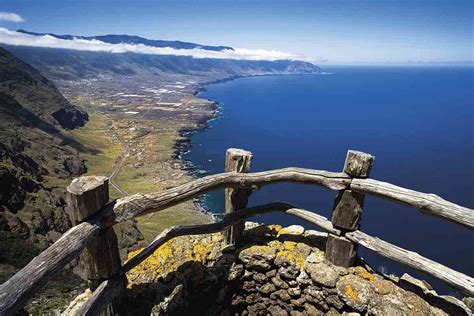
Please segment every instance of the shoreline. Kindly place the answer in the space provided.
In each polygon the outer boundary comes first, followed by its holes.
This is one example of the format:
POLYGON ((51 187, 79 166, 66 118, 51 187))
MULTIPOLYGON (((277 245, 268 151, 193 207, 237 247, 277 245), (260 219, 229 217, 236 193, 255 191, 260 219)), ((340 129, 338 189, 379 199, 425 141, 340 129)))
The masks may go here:
MULTIPOLYGON (((198 99, 206 100, 212 102, 214 108, 211 116, 201 121, 197 121, 197 127, 192 129, 183 129, 179 132, 181 139, 177 140, 174 146, 175 152, 174 158, 180 162, 184 171, 190 176, 197 179, 200 176, 209 172, 201 169, 191 161, 182 157, 192 151, 192 135, 201 132, 205 131, 211 127, 210 122, 219 118, 223 108, 221 103, 218 101, 199 97, 200 93, 207 91, 207 87, 211 85, 223 83, 243 78, 274 76, 308 75, 326 75, 327 73, 321 71, 320 73, 296 74, 268 74, 245 76, 233 76, 228 78, 220 79, 204 83, 191 95, 198 99)), ((221 214, 213 213, 204 201, 206 195, 194 199, 193 203, 198 211, 212 217, 215 222, 221 214)))

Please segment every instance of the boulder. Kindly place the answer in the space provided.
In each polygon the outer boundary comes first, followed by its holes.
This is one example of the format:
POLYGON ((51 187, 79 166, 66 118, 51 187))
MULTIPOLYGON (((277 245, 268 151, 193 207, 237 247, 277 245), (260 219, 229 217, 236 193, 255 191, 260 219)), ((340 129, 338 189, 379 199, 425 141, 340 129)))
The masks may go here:
POLYGON ((346 304, 357 311, 363 312, 367 310, 367 307, 370 300, 374 295, 369 282, 363 278, 350 274, 343 277, 337 282, 336 286, 338 294, 346 304))
POLYGON ((308 263, 306 266, 306 272, 310 275, 312 280, 318 284, 328 287, 335 287, 337 279, 339 275, 333 267, 327 264, 323 263, 308 263))

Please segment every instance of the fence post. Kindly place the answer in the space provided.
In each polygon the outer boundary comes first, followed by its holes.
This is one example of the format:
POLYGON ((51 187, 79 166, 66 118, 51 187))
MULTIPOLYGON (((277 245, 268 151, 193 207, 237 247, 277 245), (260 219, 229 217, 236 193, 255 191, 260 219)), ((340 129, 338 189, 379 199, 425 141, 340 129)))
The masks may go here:
MULTIPOLYGON (((253 157, 251 152, 240 149, 233 148, 229 148, 226 152, 225 172, 231 172, 246 173, 250 171, 251 162, 253 157)), ((225 188, 225 214, 231 213, 235 211, 246 207, 249 197, 253 190, 243 189, 225 188)), ((244 222, 242 221, 224 231, 224 236, 227 244, 235 244, 241 239, 244 229, 244 222)))
MULTIPOLYGON (((121 267, 121 263, 118 246, 117 237, 112 227, 101 231, 88 245, 80 257, 81 265, 86 269, 88 284, 89 288, 93 291, 98 287, 101 282, 107 279, 118 271, 121 267)), ((98 211, 108 202, 109 198, 108 178, 101 176, 82 176, 84 177, 75 178, 67 188, 67 197, 66 195, 69 213, 74 226, 98 211)), ((120 296, 117 297, 108 308, 109 314, 113 315, 120 314, 120 296)), ((123 277, 123 288, 125 288, 126 282, 125 277, 123 277)))
MULTIPOLYGON (((357 230, 359 227, 364 204, 365 195, 360 193, 354 192, 350 190, 340 190, 335 201, 332 216, 332 222, 333 226, 341 230, 343 235, 337 236, 333 234, 328 234, 325 256, 327 260, 339 266, 348 267, 352 266, 356 257, 357 245, 344 237, 344 233, 357 230)), ((361 152, 349 150, 346 157, 343 172, 354 178, 368 178, 374 161, 374 156, 361 152)))

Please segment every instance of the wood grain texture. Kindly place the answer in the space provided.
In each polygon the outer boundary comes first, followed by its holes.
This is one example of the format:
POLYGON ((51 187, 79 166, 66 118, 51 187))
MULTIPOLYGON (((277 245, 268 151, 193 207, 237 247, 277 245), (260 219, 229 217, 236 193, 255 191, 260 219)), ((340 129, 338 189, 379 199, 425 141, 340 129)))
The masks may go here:
POLYGON ((336 173, 317 170, 298 168, 285 168, 268 171, 253 173, 238 173, 234 172, 224 173, 204 177, 165 191, 148 194, 136 194, 119 199, 109 205, 106 211, 108 218, 104 219, 108 225, 113 225, 135 217, 142 216, 148 214, 173 206, 201 195, 215 190, 228 187, 247 189, 257 189, 263 186, 275 183, 290 182, 310 184, 315 184, 329 189, 338 190, 348 188, 350 184, 350 177, 343 173, 336 173))
POLYGON ((68 207, 68 213, 74 225, 79 223, 89 216, 95 213, 102 208, 109 198, 108 179, 103 176, 84 176, 73 179, 67 189, 66 196, 66 200, 68 207))
MULTIPOLYGON (((118 241, 113 227, 108 227, 100 231, 89 243, 80 257, 81 263, 87 273, 87 277, 89 288, 93 291, 105 280, 116 273, 121 266, 121 262, 118 245, 118 241)), ((73 179, 67 190, 67 201, 72 217, 77 220, 81 220, 98 212, 109 200, 108 179, 105 177, 83 176, 78 178, 73 179)), ((111 314, 118 314, 120 311, 119 297, 111 303, 110 310, 111 314)), ((125 289, 125 282, 123 282, 123 289, 125 289)))
POLYGON ((75 258, 86 246, 91 239, 99 232, 101 227, 97 221, 91 221, 82 223, 70 229, 59 239, 52 245, 36 257, 22 269, 7 281, 0 286, 0 315, 14 315, 16 311, 22 307, 35 293, 51 279, 56 272, 63 268, 75 258))
POLYGON ((336 198, 331 220, 334 226, 342 229, 351 231, 359 229, 363 209, 365 196, 363 194, 349 190, 343 190, 338 193, 336 198))
POLYGON ((375 157, 369 154, 359 151, 349 150, 347 153, 345 162, 344 167, 344 172, 354 177, 358 177, 365 178, 369 177, 373 164, 375 157))
MULTIPOLYGON (((341 229, 344 233, 348 231, 353 231, 359 228, 363 210, 365 195, 351 190, 346 189, 339 192, 336 198, 333 209, 331 220, 333 226, 341 229)), ((337 236, 333 234, 328 234, 326 246, 325 258, 329 261, 336 265, 342 266, 347 268, 353 265, 355 261, 357 250, 357 245, 348 240, 342 236, 337 236)), ((349 150, 347 154, 343 169, 344 172, 355 178, 364 178, 369 177, 375 157, 369 154, 357 151, 349 150)))
MULTIPOLYGON (((253 156, 251 152, 240 149, 231 148, 226 151, 225 173, 226 172, 249 173, 253 156)), ((225 188, 225 214, 231 213, 246 207, 248 202, 248 199, 252 192, 250 189, 230 188, 225 188)), ((244 222, 240 221, 230 227, 223 232, 225 240, 227 244, 234 244, 238 243, 242 236, 244 229, 244 222)))
POLYGON ((351 190, 376 196, 417 208, 425 214, 443 218, 471 229, 474 229, 474 210, 449 202, 434 194, 423 193, 408 189, 403 188, 392 184, 372 179, 353 179, 350 186, 351 190))
POLYGON ((422 256, 415 252, 409 251, 394 245, 375 237, 370 236, 360 231, 355 231, 346 234, 345 237, 350 240, 359 244, 385 257, 409 266, 420 271, 427 273, 461 290, 470 296, 474 296, 474 279, 471 277, 440 264, 422 256))
POLYGON ((325 257, 327 260, 335 265, 347 268, 353 266, 357 253, 357 244, 349 240, 342 236, 337 236, 333 234, 328 234, 327 240, 326 242, 325 257))

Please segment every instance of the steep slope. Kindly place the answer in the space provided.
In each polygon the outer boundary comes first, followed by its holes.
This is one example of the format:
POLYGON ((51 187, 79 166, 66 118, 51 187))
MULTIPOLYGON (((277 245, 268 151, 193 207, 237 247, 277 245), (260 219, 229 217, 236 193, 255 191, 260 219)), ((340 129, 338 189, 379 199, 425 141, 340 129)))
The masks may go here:
MULTIPOLYGON (((69 137, 66 130, 85 125, 87 114, 69 103, 50 82, 30 66, 15 57, 7 51, 0 48, 0 180, 0 230, 29 241, 40 248, 45 247, 71 225, 64 211, 64 201, 55 186, 70 178, 85 172, 85 167, 78 155, 79 144, 69 137)), ((5 252, 2 257, 9 256, 5 252)))

